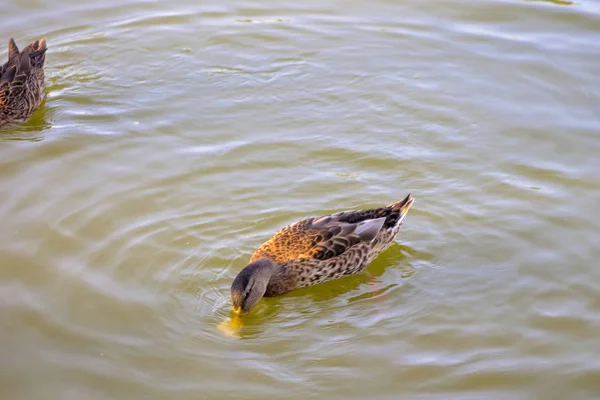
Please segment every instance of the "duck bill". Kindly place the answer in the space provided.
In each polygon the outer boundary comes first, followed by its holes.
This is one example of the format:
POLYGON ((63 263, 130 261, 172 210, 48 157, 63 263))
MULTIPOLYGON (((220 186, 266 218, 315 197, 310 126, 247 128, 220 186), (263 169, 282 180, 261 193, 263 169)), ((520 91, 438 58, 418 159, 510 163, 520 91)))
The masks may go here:
POLYGON ((232 310, 235 314, 239 316, 243 314, 243 312, 241 308, 242 307, 234 308, 236 307, 232 307, 232 310))

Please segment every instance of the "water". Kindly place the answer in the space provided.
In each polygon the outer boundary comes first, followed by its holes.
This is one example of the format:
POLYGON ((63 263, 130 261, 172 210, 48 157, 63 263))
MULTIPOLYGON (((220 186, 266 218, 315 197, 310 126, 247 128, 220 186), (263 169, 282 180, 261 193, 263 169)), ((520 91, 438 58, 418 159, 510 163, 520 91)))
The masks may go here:
POLYGON ((600 216, 597 211, 600 191, 600 83, 600 6, 595 1, 339 1, 129 1, 40 3, 20 0, 1 4, 3 43, 13 36, 20 46, 43 35, 48 36, 48 100, 26 125, 0 133, 0 385, 3 399, 263 399, 267 398, 472 399, 588 399, 600 397, 600 216), (261 302, 235 337, 226 336, 216 327, 230 317, 229 285, 257 246, 286 224, 307 216, 390 203, 410 192, 417 196, 398 241, 368 268, 375 282, 366 273, 261 302))

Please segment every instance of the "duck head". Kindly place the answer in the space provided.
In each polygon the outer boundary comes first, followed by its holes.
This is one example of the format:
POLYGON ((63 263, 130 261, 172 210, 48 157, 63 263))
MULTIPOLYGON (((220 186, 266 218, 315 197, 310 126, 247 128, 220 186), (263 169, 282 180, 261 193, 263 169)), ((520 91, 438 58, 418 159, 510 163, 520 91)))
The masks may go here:
POLYGON ((255 306, 265 293, 270 279, 277 265, 274 261, 268 258, 262 258, 249 264, 241 270, 234 280, 231 286, 231 296, 233 312, 239 315, 247 313, 255 306))

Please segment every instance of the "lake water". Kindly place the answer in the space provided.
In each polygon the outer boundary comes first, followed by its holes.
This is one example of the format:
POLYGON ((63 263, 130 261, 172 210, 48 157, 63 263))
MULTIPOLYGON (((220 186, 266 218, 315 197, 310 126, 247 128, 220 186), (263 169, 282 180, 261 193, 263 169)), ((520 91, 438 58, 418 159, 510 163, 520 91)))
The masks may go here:
POLYGON ((105 2, 8 0, 0 5, 2 28, 0 59, 6 61, 8 39, 13 36, 20 46, 47 35, 47 101, 27 124, 0 132, 0 390, 5 400, 60 399, 472 399, 592 399, 600 396, 600 3, 590 0, 567 1, 315 0, 199 2, 190 0, 105 2), (417 197, 396 244, 374 261, 365 273, 261 302, 232 338, 217 328, 230 316, 229 285, 257 247, 281 227, 304 217, 357 208, 376 207, 402 198, 410 191, 417 197))

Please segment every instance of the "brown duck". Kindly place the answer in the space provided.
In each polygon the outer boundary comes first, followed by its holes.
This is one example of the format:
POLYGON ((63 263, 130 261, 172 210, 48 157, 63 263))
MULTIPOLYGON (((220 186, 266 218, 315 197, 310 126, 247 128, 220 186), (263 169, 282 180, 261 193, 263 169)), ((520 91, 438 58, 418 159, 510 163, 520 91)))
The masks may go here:
POLYGON ((283 228, 256 250, 247 266, 241 270, 233 282, 231 287, 232 309, 237 314, 248 313, 262 297, 271 297, 281 295, 296 289, 314 285, 360 272, 383 251, 393 243, 408 212, 414 201, 414 197, 410 194, 402 200, 384 207, 372 209, 342 212, 327 216, 313 217, 299 221, 283 228))
POLYGON ((0 67, 0 127, 25 122, 37 109, 45 98, 44 83, 44 75, 45 53, 47 49, 45 38, 32 42, 20 51, 11 37, 8 47, 8 61, 0 67))

